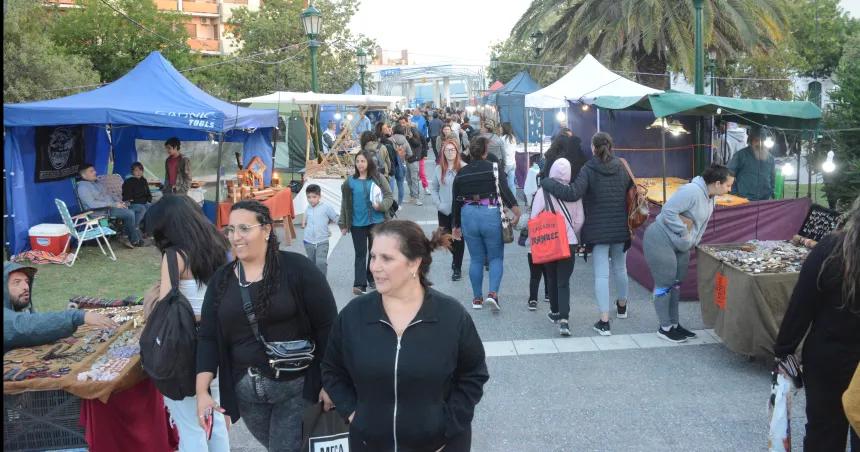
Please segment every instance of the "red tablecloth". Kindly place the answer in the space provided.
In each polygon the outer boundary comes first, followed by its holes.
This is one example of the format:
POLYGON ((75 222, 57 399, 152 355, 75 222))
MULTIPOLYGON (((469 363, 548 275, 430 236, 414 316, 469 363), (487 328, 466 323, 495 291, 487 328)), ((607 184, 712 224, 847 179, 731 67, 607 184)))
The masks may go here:
MULTIPOLYGON (((272 218, 277 220, 285 217, 291 220, 295 218, 292 194, 290 188, 285 188, 272 197, 262 203, 270 209, 272 218)), ((224 201, 219 203, 216 218, 216 224, 219 229, 223 228, 227 223, 229 219, 229 214, 233 204, 231 201, 224 201)))
MULTIPOLYGON (((701 244, 714 244, 741 243, 752 239, 765 240, 788 240, 798 233, 811 206, 811 201, 807 198, 788 200, 754 201, 747 204, 736 206, 717 206, 707 226, 701 244)), ((627 263, 628 275, 649 290, 653 290, 653 280, 645 260, 642 240, 647 226, 653 222, 660 210, 660 206, 652 204, 648 221, 641 227, 637 229, 630 249, 627 254, 627 263)), ((691 254, 689 271, 681 286, 681 298, 685 300, 698 300, 696 253, 694 249, 691 254)))
POLYGON ((85 436, 91 452, 140 451, 155 452, 173 452, 178 448, 179 440, 178 432, 169 423, 169 417, 163 402, 163 398, 149 378, 128 389, 112 394, 108 402, 104 404, 98 400, 81 400, 80 422, 86 432, 85 436))

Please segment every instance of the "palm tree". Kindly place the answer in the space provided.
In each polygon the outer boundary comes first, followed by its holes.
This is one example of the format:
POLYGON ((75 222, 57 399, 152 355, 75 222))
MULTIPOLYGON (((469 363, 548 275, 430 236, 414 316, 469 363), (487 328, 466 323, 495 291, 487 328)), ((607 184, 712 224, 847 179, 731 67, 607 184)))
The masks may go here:
MULTIPOLYGON (((662 90, 666 85, 665 73, 668 66, 680 69, 691 78, 694 65, 694 6, 692 0, 535 0, 513 28, 512 39, 523 40, 538 28, 546 35, 541 62, 573 62, 588 51, 603 62, 636 70, 639 82, 662 90)), ((787 18, 783 0, 705 0, 703 30, 705 48, 716 50, 720 62, 742 53, 771 46, 785 37, 787 18)))

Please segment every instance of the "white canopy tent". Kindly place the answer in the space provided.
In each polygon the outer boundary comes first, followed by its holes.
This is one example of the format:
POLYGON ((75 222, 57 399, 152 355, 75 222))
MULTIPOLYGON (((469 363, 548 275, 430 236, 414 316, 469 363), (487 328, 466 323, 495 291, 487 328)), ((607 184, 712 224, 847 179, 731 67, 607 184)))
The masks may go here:
POLYGON ((272 93, 261 96, 242 99, 241 103, 262 104, 327 105, 333 105, 367 107, 371 109, 392 109, 399 105, 406 106, 406 99, 401 96, 363 95, 337 94, 331 94, 308 92, 291 92, 277 91, 272 93))
POLYGON ((659 93, 663 91, 641 85, 615 73, 604 66, 588 53, 577 65, 566 74, 555 82, 542 89, 526 95, 525 100, 525 107, 543 109, 568 108, 568 101, 590 103, 594 98, 607 95, 618 96, 643 96, 655 93, 659 93))

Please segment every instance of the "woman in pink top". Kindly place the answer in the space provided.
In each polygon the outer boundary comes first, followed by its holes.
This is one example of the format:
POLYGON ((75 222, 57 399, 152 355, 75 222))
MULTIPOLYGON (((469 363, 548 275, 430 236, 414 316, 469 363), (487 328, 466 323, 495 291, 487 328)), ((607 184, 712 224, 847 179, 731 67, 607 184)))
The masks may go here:
MULTIPOLYGON (((563 215, 567 228, 567 235, 570 254, 569 258, 544 264, 546 271, 546 285, 549 291, 551 310, 547 315, 552 322, 559 324, 559 331, 562 336, 570 336, 569 322, 570 304, 570 290, 569 283, 574 267, 578 237, 584 221, 584 212, 581 200, 573 202, 561 202, 550 195, 540 188, 536 193, 533 201, 531 213, 532 219, 547 208, 546 203, 551 203, 554 210, 563 215), (569 218, 564 213, 565 207, 569 214, 569 218)), ((559 158, 553 164, 549 172, 549 177, 563 184, 569 184, 571 177, 571 164, 567 159, 559 158)))

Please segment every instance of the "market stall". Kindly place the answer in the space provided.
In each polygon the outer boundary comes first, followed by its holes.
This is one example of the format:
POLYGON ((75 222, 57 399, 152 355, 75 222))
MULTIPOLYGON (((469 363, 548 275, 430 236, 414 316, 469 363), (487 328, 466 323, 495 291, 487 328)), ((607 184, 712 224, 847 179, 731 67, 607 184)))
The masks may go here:
MULTIPOLYGON (((213 143, 200 157, 210 162, 215 171, 205 180, 211 187, 219 188, 225 141, 241 145, 241 162, 246 165, 256 156, 269 168, 264 176, 267 181, 271 175, 272 148, 271 139, 272 131, 277 125, 277 112, 242 108, 211 96, 186 79, 158 52, 153 52, 132 70, 116 81, 93 90, 57 99, 17 104, 5 104, 3 121, 5 132, 4 159, 7 171, 6 193, 6 236, 14 255, 29 248, 28 229, 36 224, 61 222, 54 199, 63 200, 71 209, 71 214, 78 214, 76 193, 69 179, 77 175, 79 167, 85 162, 93 164, 99 174, 106 174, 110 161, 118 171, 126 171, 138 158, 138 143, 145 140, 165 140, 173 136, 185 141, 213 143)), ((221 190, 215 188, 215 202, 220 200, 221 190)), ((157 165, 163 167, 163 156, 157 165)))
MULTIPOLYGON (((70 337, 45 345, 14 349, 4 354, 4 450, 39 450, 87 445, 93 451, 130 450, 174 451, 178 438, 169 423, 161 395, 146 377, 140 364, 139 338, 143 328, 143 307, 138 304, 110 303, 111 307, 93 309, 113 319, 120 326, 110 331, 83 325, 70 337), (84 426, 85 436, 80 437, 78 425, 84 426)), ((78 297, 74 301, 82 304, 93 299, 78 297)))
POLYGON ((798 279, 801 265, 809 251, 807 247, 784 241, 753 241, 740 244, 702 246, 698 248, 698 285, 702 318, 706 327, 712 328, 730 350, 750 357, 769 358, 773 357, 773 347, 784 315, 787 310, 791 294, 798 279))
MULTIPOLYGON (((288 187, 271 187, 255 192, 247 191, 243 199, 252 199, 260 201, 270 210, 271 218, 276 221, 283 221, 285 241, 286 246, 291 244, 292 240, 296 238, 296 233, 293 221, 295 217, 292 192, 288 187)), ((242 196, 238 196, 218 204, 218 209, 216 215, 216 225, 220 231, 228 222, 230 211, 234 203, 242 199, 242 196)), ((228 187, 228 190, 233 190, 235 193, 235 187, 228 187)))

